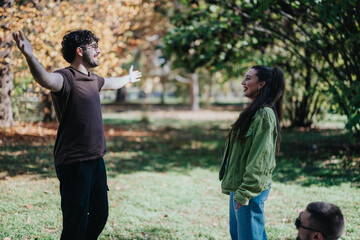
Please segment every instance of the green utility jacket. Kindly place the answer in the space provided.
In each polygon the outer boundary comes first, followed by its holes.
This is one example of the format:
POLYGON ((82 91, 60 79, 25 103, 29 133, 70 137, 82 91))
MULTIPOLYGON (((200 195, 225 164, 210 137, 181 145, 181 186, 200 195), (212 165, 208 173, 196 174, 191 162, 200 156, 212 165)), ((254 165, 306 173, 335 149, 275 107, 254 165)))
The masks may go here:
POLYGON ((269 189, 271 186, 272 173, 276 165, 275 158, 277 135, 276 117, 274 112, 270 107, 265 107, 258 110, 255 114, 251 123, 248 131, 245 136, 245 139, 239 139, 234 142, 228 139, 226 146, 222 164, 219 175, 221 181, 222 193, 227 194, 231 192, 235 192, 234 200, 243 205, 247 205, 250 199, 257 196, 263 191, 269 189))

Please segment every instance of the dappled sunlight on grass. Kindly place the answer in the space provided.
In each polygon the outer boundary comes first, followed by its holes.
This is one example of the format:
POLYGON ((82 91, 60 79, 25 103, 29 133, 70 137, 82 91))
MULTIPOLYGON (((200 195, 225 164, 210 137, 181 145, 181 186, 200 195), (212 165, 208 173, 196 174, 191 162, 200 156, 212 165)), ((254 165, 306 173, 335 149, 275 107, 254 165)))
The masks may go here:
MULTIPOLYGON (((230 124, 236 119, 238 111, 222 119, 221 112, 215 111, 201 120, 196 118, 202 113, 192 115, 191 112, 175 111, 168 114, 163 113, 138 111, 134 113, 128 112, 104 113, 105 132, 107 143, 107 153, 104 157, 108 174, 110 209, 110 218, 100 239, 228 239, 228 196, 221 194, 218 173, 222 160, 226 136, 230 124)), ((310 201, 329 201, 339 205, 345 213, 347 227, 345 239, 355 240, 360 233, 358 229, 359 222, 360 198, 359 188, 360 178, 360 147, 351 143, 342 130, 336 129, 307 130, 301 129, 284 129, 280 153, 277 157, 277 166, 274 172, 272 189, 265 207, 266 217, 266 227, 269 239, 294 239, 297 233, 293 223, 299 211, 303 210, 310 201)), ((61 215, 57 180, 53 163, 53 146, 55 141, 56 124, 25 123, 14 128, 0 129, 0 223, 0 239, 11 235, 13 239, 41 237, 49 239, 57 239, 61 230, 61 215)))
POLYGON ((359 145, 354 145, 347 139, 346 134, 343 130, 338 130, 328 129, 308 131, 290 130, 287 129, 282 132, 283 137, 281 147, 281 151, 277 159, 277 167, 274 173, 274 179, 277 181, 301 184, 301 185, 308 186, 315 184, 325 186, 338 185, 344 182, 359 183, 360 179, 359 175, 360 165, 356 160, 360 154, 360 150, 359 145))
POLYGON ((131 174, 122 175, 118 178, 110 178, 108 182, 110 190, 110 204, 112 207, 110 215, 111 222, 107 225, 103 240, 108 236, 114 236, 124 239, 141 238, 146 235, 151 239, 226 239, 227 237, 227 197, 219 193, 218 181, 213 176, 214 173, 204 169, 194 168, 185 174, 176 172, 138 172, 131 174), (120 229, 124 229, 114 234, 113 228, 120 229), (125 209, 120 206, 127 206, 125 209), (152 230, 157 228, 157 232, 152 230))
MULTIPOLYGON (((109 174, 114 175, 121 173, 131 173, 135 171, 186 171, 194 167, 209 168, 215 170, 219 168, 224 148, 225 136, 230 125, 239 112, 224 111, 226 112, 204 110, 196 113, 182 110, 180 111, 145 111, 132 111, 108 112, 104 113, 105 131, 107 142, 107 153, 105 157, 109 174), (142 117, 147 116, 146 122, 142 117)), ((331 129, 323 130, 283 129, 281 151, 277 158, 277 167, 274 173, 274 179, 278 181, 295 183, 305 185, 317 184, 324 185, 340 184, 342 182, 359 182, 359 171, 360 163, 358 146, 350 144, 343 131, 331 129)), ((21 123, 11 128, 1 129, 0 159, 4 160, 0 163, 0 177, 11 176, 21 174, 41 173, 45 176, 54 176, 52 149, 55 141, 57 124, 31 123, 21 123)))

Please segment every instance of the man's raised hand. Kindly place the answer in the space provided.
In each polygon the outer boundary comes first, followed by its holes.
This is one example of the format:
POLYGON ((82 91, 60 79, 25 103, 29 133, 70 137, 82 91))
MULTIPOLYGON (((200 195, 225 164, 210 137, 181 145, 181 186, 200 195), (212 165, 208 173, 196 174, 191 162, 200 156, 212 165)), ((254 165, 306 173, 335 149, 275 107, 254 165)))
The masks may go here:
POLYGON ((129 72, 129 82, 133 83, 139 81, 140 81, 140 77, 142 77, 142 76, 141 72, 137 71, 133 71, 133 65, 131 65, 129 72))
POLYGON ((32 47, 30 43, 27 39, 24 34, 20 29, 18 32, 13 32, 13 38, 15 41, 17 45, 20 50, 25 56, 26 57, 30 57, 32 54, 32 47))

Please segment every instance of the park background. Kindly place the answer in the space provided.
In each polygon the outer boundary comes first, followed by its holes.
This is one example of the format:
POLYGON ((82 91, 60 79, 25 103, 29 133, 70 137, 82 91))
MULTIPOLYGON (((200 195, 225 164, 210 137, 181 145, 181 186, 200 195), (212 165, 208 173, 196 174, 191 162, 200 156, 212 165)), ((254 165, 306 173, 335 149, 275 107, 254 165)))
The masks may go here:
POLYGON ((142 80, 116 91, 101 92, 101 96, 107 146, 106 164, 108 173, 110 216, 100 239, 228 239, 228 197, 221 194, 218 172, 221 163, 226 133, 248 101, 242 96, 241 81, 248 68, 254 65, 278 66, 284 69, 287 86, 281 148, 274 173, 272 189, 266 204, 266 228, 269 239, 296 239, 294 220, 310 201, 329 201, 341 207, 346 221, 346 230, 343 239, 360 239, 360 178, 359 174, 360 162, 360 31, 359 22, 360 1, 316 0, 287 1, 283 0, 254 1, 248 0, 219 1, 215 0, 124 0, 76 1, 2 0, 0 4, 0 88, 0 239, 58 239, 61 231, 60 199, 52 154, 57 125, 49 94, 33 81, 24 58, 16 48, 11 38, 11 31, 22 30, 33 45, 34 54, 49 72, 68 66, 60 54, 62 36, 69 30, 79 28, 92 30, 100 39, 100 66, 93 71, 103 76, 117 76, 126 74, 131 64, 143 74, 142 80))

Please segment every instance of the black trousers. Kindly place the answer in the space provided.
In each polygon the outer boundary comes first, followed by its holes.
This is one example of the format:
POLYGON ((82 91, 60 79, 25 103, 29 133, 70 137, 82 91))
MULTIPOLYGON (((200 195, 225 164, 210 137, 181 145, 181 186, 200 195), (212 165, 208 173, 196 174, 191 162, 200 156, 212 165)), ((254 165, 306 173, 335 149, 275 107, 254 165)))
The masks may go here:
POLYGON ((61 236, 61 240, 68 240, 72 239, 81 240, 88 240, 97 239, 105 226, 108 216, 108 206, 106 170, 103 158, 99 159, 73 163, 72 164, 56 166, 56 170, 57 176, 60 182, 61 206, 63 217, 63 228, 61 236))

